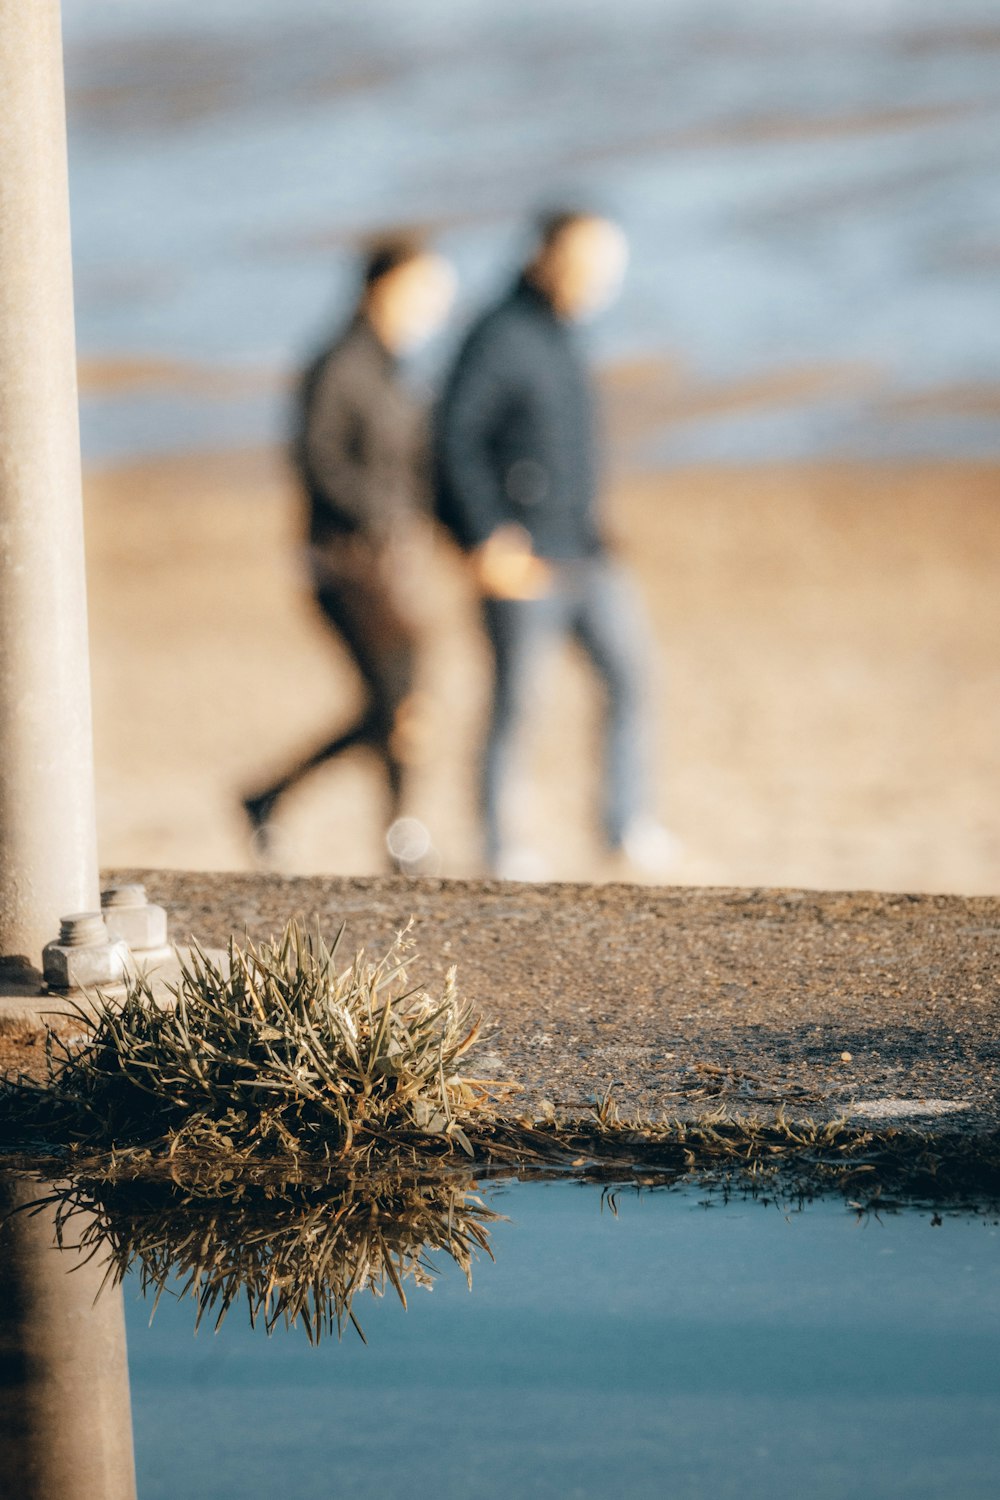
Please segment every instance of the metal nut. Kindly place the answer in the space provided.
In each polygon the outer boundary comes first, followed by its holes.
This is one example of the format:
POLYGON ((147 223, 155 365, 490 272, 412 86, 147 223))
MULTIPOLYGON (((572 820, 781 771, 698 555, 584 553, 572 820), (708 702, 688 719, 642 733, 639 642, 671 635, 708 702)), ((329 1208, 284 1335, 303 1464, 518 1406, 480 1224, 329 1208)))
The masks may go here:
POLYGON ((110 940, 102 913, 79 913, 62 919, 59 940, 47 945, 43 952, 43 966, 45 981, 53 988, 62 990, 81 989, 121 983, 124 979, 129 952, 125 942, 110 940))
POLYGON ((101 893, 102 909, 108 933, 112 939, 126 942, 133 954, 166 948, 168 941, 168 925, 166 909, 148 902, 144 887, 139 884, 124 884, 110 887, 101 893))

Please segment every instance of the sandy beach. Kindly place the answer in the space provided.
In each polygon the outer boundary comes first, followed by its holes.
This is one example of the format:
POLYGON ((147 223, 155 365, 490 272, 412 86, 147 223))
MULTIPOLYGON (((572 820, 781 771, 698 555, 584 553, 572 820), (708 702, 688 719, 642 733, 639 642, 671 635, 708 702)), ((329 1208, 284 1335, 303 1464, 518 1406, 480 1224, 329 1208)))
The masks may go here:
MULTIPOLYGON (((657 645, 656 696, 662 734, 658 768, 660 811, 684 842, 678 882, 983 893, 1000 891, 1000 810, 995 750, 1000 740, 1000 469, 968 462, 918 466, 819 463, 617 476, 610 502, 611 525, 645 602, 657 645)), ((297 563, 297 498, 280 454, 264 448, 148 461, 88 473, 86 501, 102 864, 239 871, 252 865, 238 794, 350 713, 357 688, 345 659, 317 627, 297 563)), ((477 872, 472 796, 474 757, 487 686, 487 665, 462 567, 442 541, 428 555, 423 593, 426 629, 424 681, 436 725, 435 754, 413 777, 411 805, 433 830, 444 875, 477 872)), ((521 822, 555 878, 598 880, 622 875, 601 855, 592 823, 595 705, 584 670, 569 656, 551 663, 526 740, 521 822)), ((298 873, 358 874, 383 869, 379 783, 363 754, 318 774, 282 808, 277 868, 298 873)))

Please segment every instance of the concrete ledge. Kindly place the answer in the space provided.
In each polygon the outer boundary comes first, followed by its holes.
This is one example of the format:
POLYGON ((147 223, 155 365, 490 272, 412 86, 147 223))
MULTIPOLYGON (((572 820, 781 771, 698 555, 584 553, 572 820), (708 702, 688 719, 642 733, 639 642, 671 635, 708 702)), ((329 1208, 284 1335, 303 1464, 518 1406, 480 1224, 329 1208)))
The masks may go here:
MULTIPOLYGON (((88 993, 79 991, 64 992, 0 978, 0 1038, 23 1038, 43 1034, 48 1026, 72 1031, 78 1028, 80 1012, 90 1010, 88 993)), ((141 972, 151 981, 153 994, 158 1004, 169 1005, 175 1003, 169 987, 179 978, 180 968, 178 957, 185 958, 185 951, 182 944, 177 951, 173 946, 129 957, 128 966, 132 973, 141 972)), ((124 996, 127 988, 122 984, 94 986, 110 997, 124 996)), ((224 951, 206 948, 207 955, 216 961, 226 961, 224 951)))
POLYGON ((485 1038, 472 1063, 484 1075, 512 1078, 526 1085, 526 1106, 577 1107, 612 1086, 624 1112, 691 1113, 722 1107, 734 1113, 854 1116, 860 1121, 986 1129, 1000 1124, 1000 899, 787 891, 511 884, 391 879, 288 878, 127 870, 108 872, 105 881, 142 881, 152 900, 168 907, 174 940, 223 945, 231 932, 265 936, 293 916, 319 917, 327 929, 347 919, 346 948, 382 950, 412 914, 419 955, 412 977, 432 981, 456 963, 461 987, 486 1017, 485 1038))

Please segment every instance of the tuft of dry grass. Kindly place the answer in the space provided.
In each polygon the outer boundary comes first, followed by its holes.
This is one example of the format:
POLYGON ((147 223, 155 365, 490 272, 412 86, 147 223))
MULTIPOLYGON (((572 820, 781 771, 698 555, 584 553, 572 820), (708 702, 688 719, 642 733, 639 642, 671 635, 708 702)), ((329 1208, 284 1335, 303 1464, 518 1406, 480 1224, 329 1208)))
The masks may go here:
POLYGON ((372 1157, 384 1152, 461 1150, 473 1155, 468 1130, 489 1125, 493 1098, 504 1087, 464 1077, 456 1069, 478 1034, 479 1022, 457 993, 453 969, 436 996, 407 983, 408 932, 400 933, 386 957, 371 963, 362 951, 345 967, 337 959, 344 928, 332 942, 292 921, 280 937, 259 943, 230 941, 226 963, 215 963, 197 946, 183 962, 171 1005, 158 1005, 148 978, 131 977, 124 1000, 97 996, 81 1019, 85 1040, 69 1044, 52 1031, 47 1038, 45 1075, 40 1081, 23 1075, 5 1089, 2 1112, 21 1131, 90 1150, 159 1145, 171 1152, 225 1153, 237 1157, 271 1156, 372 1157))

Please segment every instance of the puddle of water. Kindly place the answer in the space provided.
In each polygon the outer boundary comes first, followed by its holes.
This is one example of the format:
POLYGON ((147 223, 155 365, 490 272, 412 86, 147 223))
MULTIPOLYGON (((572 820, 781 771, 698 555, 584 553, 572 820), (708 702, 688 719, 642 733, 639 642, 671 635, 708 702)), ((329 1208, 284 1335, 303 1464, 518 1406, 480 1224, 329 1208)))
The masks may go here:
POLYGON ((908 1212, 860 1221, 838 1201, 821 1201, 790 1215, 749 1202, 700 1208, 698 1192, 622 1193, 616 1219, 593 1187, 560 1183, 496 1186, 487 1201, 510 1217, 490 1234, 497 1262, 479 1261, 471 1295, 459 1270, 445 1267, 432 1293, 414 1291, 406 1314, 390 1296, 359 1308, 369 1345, 352 1335, 311 1348, 298 1329, 266 1338, 234 1310, 217 1336, 206 1330, 192 1338, 192 1304, 162 1300, 152 1327, 135 1283, 125 1285, 140 1500, 356 1497, 605 1497, 627 1500, 744 1497, 993 1497, 1000 1488, 1000 1230, 991 1222, 908 1212))
MULTIPOLYGON (((266 1187, 219 1182, 176 1191, 170 1183, 71 1184, 58 1190, 75 1215, 62 1223, 63 1252, 55 1248, 52 1206, 0 1224, 0 1493, 24 1500, 131 1500, 131 1437, 134 1433, 139 1500, 327 1500, 328 1496, 543 1500, 800 1499, 986 1497, 1000 1492, 1000 1228, 995 1217, 920 1212, 856 1215, 838 1198, 819 1200, 798 1211, 686 1189, 608 1192, 573 1181, 486 1184, 453 1176, 419 1184, 386 1178, 375 1201, 369 1184, 289 1186, 276 1197, 266 1187), (324 1290, 360 1281, 353 1305, 367 1333, 309 1343, 302 1327, 250 1328, 246 1285, 298 1292, 310 1266, 324 1290), (215 1301, 196 1336, 194 1302, 162 1295, 153 1322, 138 1270, 96 1296, 109 1241, 85 1264, 75 1248, 95 1224, 155 1282, 210 1270, 215 1301), (394 1246, 409 1300, 370 1297, 362 1283, 383 1242, 394 1246), (462 1268, 443 1251, 456 1230, 494 1253, 474 1260, 471 1292, 462 1268), (219 1333, 211 1325, 228 1292, 235 1296, 219 1333), (419 1285, 431 1262, 438 1272, 428 1290, 419 1285)), ((47 1191, 29 1178, 0 1176, 0 1214, 47 1191)))

